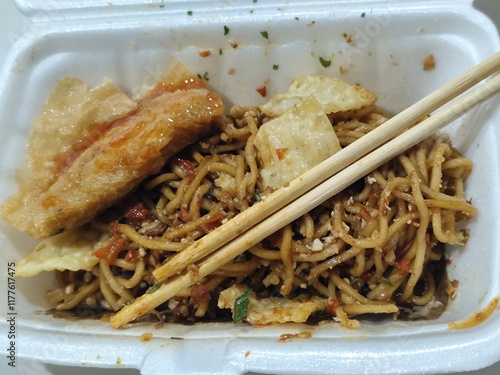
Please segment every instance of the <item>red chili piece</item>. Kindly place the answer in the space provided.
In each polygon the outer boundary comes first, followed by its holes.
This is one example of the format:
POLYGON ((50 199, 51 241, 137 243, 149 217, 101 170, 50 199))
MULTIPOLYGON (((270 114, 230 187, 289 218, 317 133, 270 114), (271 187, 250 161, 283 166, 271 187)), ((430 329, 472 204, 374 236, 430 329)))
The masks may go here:
POLYGON ((118 228, 118 222, 116 221, 111 224, 113 232, 112 238, 108 241, 106 245, 95 251, 94 255, 98 258, 103 259, 110 265, 113 264, 116 259, 123 248, 124 243, 124 239, 118 228))
POLYGON ((267 95, 267 87, 264 85, 261 86, 256 89, 256 90, 262 97, 266 97, 267 95))

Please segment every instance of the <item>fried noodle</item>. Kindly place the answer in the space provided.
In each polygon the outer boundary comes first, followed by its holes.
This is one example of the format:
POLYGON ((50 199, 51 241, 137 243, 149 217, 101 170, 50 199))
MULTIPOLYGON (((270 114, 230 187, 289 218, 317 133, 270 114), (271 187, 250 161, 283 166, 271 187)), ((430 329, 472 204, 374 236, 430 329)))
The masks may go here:
MULTIPOLYGON (((256 299, 307 301, 314 296, 318 302, 310 317, 333 317, 347 327, 356 327, 359 323, 351 317, 364 314, 391 314, 433 304, 440 299, 438 291, 446 278, 443 274, 445 259, 443 244, 464 244, 467 239, 467 231, 455 229, 459 221, 473 217, 477 210, 464 198, 464 182, 472 168, 472 163, 452 147, 446 136, 441 135, 430 138, 382 166, 321 205, 224 265, 193 287, 180 293, 151 312, 161 320, 190 321, 231 319, 228 310, 217 307, 220 292, 234 285, 242 285, 252 290, 256 299)), ((116 311, 142 294, 151 292, 156 284, 152 272, 176 254, 216 227, 221 225, 271 192, 262 188, 254 140, 259 127, 269 119, 253 107, 233 107, 229 114, 220 118, 211 134, 172 158, 160 173, 144 182, 127 200, 92 222, 93 226, 112 231, 110 222, 118 222, 113 235, 124 240, 115 260, 109 263, 104 258, 90 271, 57 271, 58 288, 46 295, 57 310, 116 311)), ((373 108, 341 118, 329 116, 342 147, 348 145, 386 120, 379 108, 373 108)), ((446 299, 439 302, 444 307, 446 299)))

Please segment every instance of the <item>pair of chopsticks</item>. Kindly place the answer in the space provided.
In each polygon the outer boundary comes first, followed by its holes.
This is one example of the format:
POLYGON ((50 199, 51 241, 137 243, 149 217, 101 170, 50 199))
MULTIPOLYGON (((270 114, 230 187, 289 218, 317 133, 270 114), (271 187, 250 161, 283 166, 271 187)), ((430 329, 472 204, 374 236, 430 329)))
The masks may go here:
POLYGON ((459 117, 477 104, 490 97, 500 89, 500 75, 496 75, 469 92, 462 94, 467 90, 500 70, 500 52, 498 52, 381 125, 294 180, 289 185, 282 187, 186 248, 152 273, 158 281, 165 281, 156 292, 136 298, 133 304, 123 307, 111 320, 113 326, 119 327, 143 315, 211 273, 278 230, 319 205, 373 170, 420 142, 459 117), (444 107, 422 122, 417 123, 423 118, 444 105, 444 107))

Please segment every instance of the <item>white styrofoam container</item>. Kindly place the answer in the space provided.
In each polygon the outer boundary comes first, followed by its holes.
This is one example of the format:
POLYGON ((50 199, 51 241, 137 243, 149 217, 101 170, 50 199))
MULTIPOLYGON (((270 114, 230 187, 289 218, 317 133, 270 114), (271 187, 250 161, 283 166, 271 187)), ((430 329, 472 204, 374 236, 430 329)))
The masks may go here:
MULTIPOLYGON (((110 77, 125 91, 132 94, 141 85, 154 82, 172 59, 178 59, 195 73, 208 73, 210 87, 222 95, 227 104, 258 104, 265 100, 254 90, 266 81, 268 96, 286 89, 294 76, 321 73, 338 77, 341 64, 348 69, 343 78, 352 83, 358 83, 378 94, 380 105, 389 115, 416 101, 498 50, 500 46, 497 30, 486 17, 472 8, 471 1, 286 1, 144 1, 125 0, 116 6, 106 1, 54 1, 18 0, 18 7, 34 21, 14 44, 0 73, 0 151, 0 201, 15 191, 15 169, 21 165, 31 123, 58 79, 72 74, 95 86, 105 76, 110 77), (425 72, 422 68, 422 59, 432 53, 436 58, 436 69, 425 72), (319 62, 319 56, 333 61, 326 69, 319 62), (346 43, 342 34, 356 35, 354 43, 346 43), (198 51, 209 49, 212 56, 201 58, 198 51), (262 38, 261 31, 268 31, 269 39, 262 38), (230 32, 224 36, 224 25, 230 32)), ((471 230, 470 240, 464 248, 449 247, 449 277, 460 281, 458 297, 439 319, 432 321, 402 322, 389 320, 363 321, 360 329, 351 331, 334 322, 313 328, 311 339, 279 343, 281 333, 296 333, 310 327, 294 324, 255 328, 243 324, 217 323, 191 326, 172 324, 157 330, 147 324, 116 331, 107 323, 94 320, 76 321, 57 319, 39 312, 48 307, 43 295, 55 282, 49 273, 30 279, 16 278, 16 356, 55 364, 139 368, 143 374, 183 373, 262 373, 353 374, 438 373, 482 368, 500 359, 500 310, 479 326, 463 330, 450 330, 447 324, 469 317, 500 294, 500 234, 497 217, 500 210, 500 146, 498 98, 493 98, 446 128, 457 148, 475 162, 475 168, 467 183, 466 192, 481 213, 468 225, 471 230), (138 339, 143 332, 153 332, 154 338, 145 344, 138 339)), ((0 252, 2 261, 1 292, 2 309, 7 317, 7 264, 30 252, 35 242, 0 220, 0 252)), ((1 352, 8 355, 9 339, 2 333, 0 339, 1 352)), ((8 324, 4 318, 0 323, 0 332, 9 331, 8 324)))

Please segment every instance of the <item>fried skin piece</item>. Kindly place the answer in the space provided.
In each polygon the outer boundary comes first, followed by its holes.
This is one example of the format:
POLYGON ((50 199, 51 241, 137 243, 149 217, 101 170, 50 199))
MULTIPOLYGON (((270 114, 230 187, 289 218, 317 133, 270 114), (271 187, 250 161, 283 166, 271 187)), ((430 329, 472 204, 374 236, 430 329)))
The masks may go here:
MULTIPOLYGON (((206 89, 205 82, 190 73, 181 64, 176 64, 168 75, 147 95, 138 101, 137 110, 104 126, 102 134, 91 142, 79 142, 85 144, 85 148, 77 147, 59 156, 60 167, 57 175, 51 185, 35 197, 26 202, 19 198, 19 194, 12 197, 17 208, 8 199, 2 208, 4 219, 16 228, 27 233, 34 238, 43 238, 80 225, 90 221, 95 215, 121 198, 132 190, 146 177, 159 171, 169 157, 175 154, 210 130, 211 124, 223 111, 223 103, 218 95, 206 89)), ((33 196, 26 192, 26 196, 33 196)))

